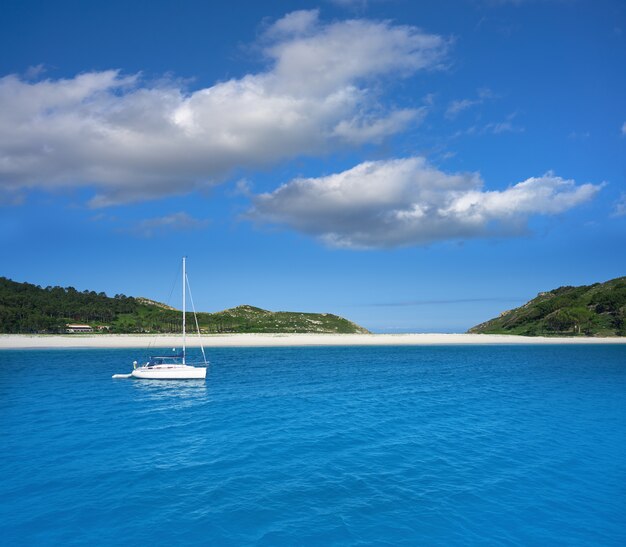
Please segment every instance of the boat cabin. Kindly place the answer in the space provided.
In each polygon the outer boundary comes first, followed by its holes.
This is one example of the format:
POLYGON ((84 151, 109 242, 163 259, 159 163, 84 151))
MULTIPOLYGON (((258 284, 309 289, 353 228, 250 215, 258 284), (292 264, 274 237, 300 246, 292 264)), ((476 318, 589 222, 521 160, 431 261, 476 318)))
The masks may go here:
POLYGON ((183 357, 183 353, 177 355, 159 356, 151 356, 146 366, 169 365, 177 364, 177 365, 181 364, 183 357))

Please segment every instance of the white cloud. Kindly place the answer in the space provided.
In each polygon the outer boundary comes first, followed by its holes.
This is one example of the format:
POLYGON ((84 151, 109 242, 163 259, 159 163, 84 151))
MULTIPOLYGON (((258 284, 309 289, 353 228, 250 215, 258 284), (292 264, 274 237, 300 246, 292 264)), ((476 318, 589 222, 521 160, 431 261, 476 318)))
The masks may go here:
POLYGON ((164 233, 174 231, 185 231, 203 228, 208 224, 207 220, 196 219, 184 212, 178 212, 170 215, 142 220, 132 227, 130 231, 142 237, 148 238, 153 236, 157 233, 164 233))
POLYGON ((39 64, 37 65, 28 67, 23 76, 27 79, 35 79, 41 76, 47 70, 43 64, 39 64))
POLYGON ((303 178, 293 180, 274 191, 256 196, 248 218, 258 221, 285 225, 297 231, 319 238, 330 246, 350 248, 383 248, 428 244, 436 241, 517 235, 526 229, 526 222, 531 215, 550 215, 560 213, 591 199, 599 190, 601 185, 586 184, 578 185, 573 181, 563 179, 550 172, 540 177, 533 177, 500 191, 483 190, 483 181, 478 173, 445 173, 430 165, 421 157, 362 163, 347 171, 320 178, 303 178))
MULTIPOLYGON (((267 46, 266 52, 275 62, 275 66, 265 82, 269 87, 307 96, 324 96, 345 88, 350 89, 364 79, 391 74, 411 74, 417 70, 440 67, 448 44, 441 36, 426 34, 414 27, 395 25, 390 23, 355 19, 336 23, 314 25, 310 20, 304 34, 294 36, 288 41, 267 46)), ((272 36, 272 27, 268 32, 272 36)))
POLYGON ((433 106, 435 102, 436 96, 434 93, 429 93, 423 97, 422 101, 425 105, 429 106, 433 106))
POLYGON ((233 189, 229 192, 231 196, 239 196, 250 197, 253 195, 252 188, 252 184, 249 180, 245 179, 239 179, 235 184, 233 189))
POLYGON ((451 119, 455 118, 458 114, 472 107, 482 104, 486 101, 498 97, 488 88, 481 88, 477 90, 477 99, 466 99, 454 100, 450 102, 446 110, 445 115, 446 118, 451 119))
POLYGON ((480 136, 488 134, 517 133, 521 133, 525 131, 524 127, 514 124, 513 121, 517 114, 515 112, 508 115, 505 120, 498 122, 491 122, 481 126, 473 125, 466 129, 456 131, 452 137, 457 138, 466 135, 476 135, 480 136))
POLYGON ((455 117, 461 112, 468 109, 473 106, 480 104, 482 101, 478 100, 464 99, 459 100, 455 100, 451 101, 445 113, 445 116, 450 119, 455 117))
POLYGON ((614 209, 613 216, 625 216, 626 214, 626 193, 622 193, 619 198, 615 205, 614 209))
POLYGON ((381 105, 372 85, 373 80, 403 77, 416 71, 441 67, 449 43, 439 35, 427 34, 414 27, 360 19, 327 23, 320 21, 316 10, 290 13, 267 29, 260 42, 269 69, 188 93, 178 82, 145 83, 138 75, 125 76, 114 70, 87 73, 66 79, 29 81, 12 74, 0 79, 0 184, 7 192, 36 187, 41 188, 95 186, 99 191, 90 204, 102 206, 188 192, 197 187, 218 183, 236 168, 254 168, 303 154, 316 155, 338 146, 375 142, 421 119, 422 110, 387 110, 381 105))
POLYGON ((478 97, 482 100, 493 99, 498 98, 498 95, 493 92, 490 88, 485 87, 477 89, 477 93, 478 97))
POLYGON ((500 122, 494 122, 486 124, 482 131, 484 133, 488 133, 499 134, 509 132, 523 132, 524 128, 513 125, 512 121, 508 120, 500 122))
POLYGON ((0 186, 0 207, 7 206, 15 206, 23 204, 25 200, 25 194, 18 189, 5 189, 0 186))
POLYGON ((319 17, 319 10, 313 9, 311 10, 300 10, 289 13, 271 25, 265 32, 265 38, 281 38, 297 35, 302 35, 307 33, 311 33, 314 29, 318 27, 319 17))
POLYGON ((423 107, 418 109, 404 109, 395 111, 385 118, 372 117, 367 119, 362 116, 358 116, 350 120, 343 120, 336 125, 334 132, 335 135, 340 137, 350 143, 359 144, 367 142, 379 142, 388 136, 399 132, 411 123, 422 120, 425 116, 427 112, 427 108, 423 107))
POLYGON ((621 128, 621 131, 622 135, 626 135, 626 122, 624 122, 621 128))

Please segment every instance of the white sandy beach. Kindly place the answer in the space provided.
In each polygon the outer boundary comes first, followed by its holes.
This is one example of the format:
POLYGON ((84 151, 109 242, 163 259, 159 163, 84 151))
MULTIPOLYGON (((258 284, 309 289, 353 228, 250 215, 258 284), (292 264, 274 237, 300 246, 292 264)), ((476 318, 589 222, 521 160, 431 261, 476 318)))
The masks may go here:
MULTIPOLYGON (((568 338, 526 337, 513 335, 413 333, 409 334, 244 334, 208 335, 201 337, 205 347, 269 347, 292 346, 396 346, 461 345, 505 345, 524 344, 531 345, 554 344, 626 344, 626 338, 600 338, 584 337, 568 338)), ((57 348, 129 348, 160 347, 181 347, 180 335, 88 335, 74 334, 72 335, 0 335, 0 349, 57 348)), ((189 347, 199 347, 199 337, 189 337, 186 342, 189 347)))

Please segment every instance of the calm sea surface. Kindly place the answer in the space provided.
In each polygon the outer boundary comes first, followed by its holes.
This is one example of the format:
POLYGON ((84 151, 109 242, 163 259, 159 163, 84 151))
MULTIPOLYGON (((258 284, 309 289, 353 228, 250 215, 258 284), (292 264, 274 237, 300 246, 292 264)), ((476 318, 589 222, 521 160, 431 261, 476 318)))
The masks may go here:
POLYGON ((511 544, 626 545, 626 346, 492 347, 293 348, 223 349, 209 351, 212 363, 206 382, 163 382, 110 379, 113 373, 130 371, 132 359, 144 356, 136 350, 0 351, 0 543, 7 545, 135 544, 280 545, 398 545, 511 544))

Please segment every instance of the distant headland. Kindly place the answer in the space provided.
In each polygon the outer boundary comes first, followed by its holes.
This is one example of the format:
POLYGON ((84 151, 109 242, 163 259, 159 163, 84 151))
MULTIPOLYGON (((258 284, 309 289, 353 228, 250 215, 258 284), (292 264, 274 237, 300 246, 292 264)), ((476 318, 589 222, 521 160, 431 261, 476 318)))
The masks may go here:
POLYGON ((626 336, 626 277, 619 277, 603 283, 597 283, 586 286, 564 286, 548 292, 540 293, 537 297, 520 307, 503 312, 500 316, 470 328, 468 333, 493 334, 505 334, 529 336, 598 336, 603 337, 626 336))

